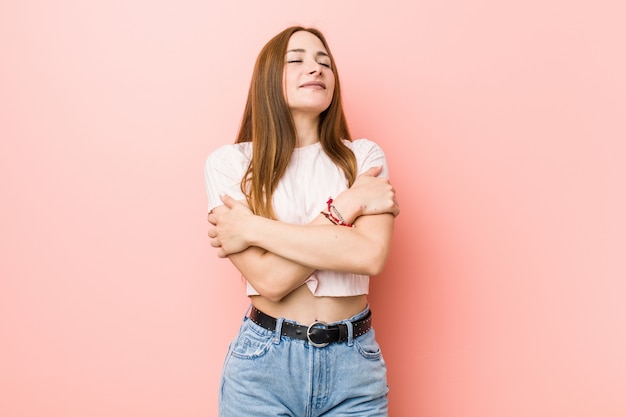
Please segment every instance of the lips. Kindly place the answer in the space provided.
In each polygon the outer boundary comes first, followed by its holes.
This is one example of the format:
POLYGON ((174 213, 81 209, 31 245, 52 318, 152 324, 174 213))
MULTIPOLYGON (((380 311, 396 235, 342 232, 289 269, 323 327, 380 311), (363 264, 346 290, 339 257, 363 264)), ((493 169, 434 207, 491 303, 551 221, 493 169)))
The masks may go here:
POLYGON ((319 81, 310 81, 300 85, 300 88, 305 87, 318 87, 324 89, 326 89, 326 85, 323 82, 319 81))

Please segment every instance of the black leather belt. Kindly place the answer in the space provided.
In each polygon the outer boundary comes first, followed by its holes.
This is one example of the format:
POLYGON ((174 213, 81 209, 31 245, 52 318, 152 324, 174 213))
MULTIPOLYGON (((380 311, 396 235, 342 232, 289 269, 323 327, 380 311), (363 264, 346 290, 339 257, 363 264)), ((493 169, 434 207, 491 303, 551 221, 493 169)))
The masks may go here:
MULTIPOLYGON (((284 321, 281 330, 281 335, 297 339, 308 341, 312 346, 319 347, 324 347, 331 343, 336 343, 343 342, 348 340, 348 329, 346 323, 341 323, 333 325, 329 325, 325 322, 317 321, 308 326, 300 325, 284 321)), ((277 319, 264 313, 252 306, 249 315, 249 319, 258 325, 268 330, 272 331, 276 330, 277 319)), ((371 329, 371 311, 369 311, 364 318, 351 322, 353 327, 353 338, 363 335, 371 329)))

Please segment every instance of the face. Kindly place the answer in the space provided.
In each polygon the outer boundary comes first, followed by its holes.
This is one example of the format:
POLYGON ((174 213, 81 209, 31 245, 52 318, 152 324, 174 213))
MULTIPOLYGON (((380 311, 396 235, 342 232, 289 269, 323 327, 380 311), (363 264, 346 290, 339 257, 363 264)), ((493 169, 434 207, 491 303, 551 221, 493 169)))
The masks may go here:
POLYGON ((286 101, 293 115, 300 112, 317 116, 329 107, 333 97, 335 82, 335 77, 331 65, 331 59, 319 38, 307 31, 298 31, 291 36, 285 56, 285 63, 283 75, 283 82, 286 101))

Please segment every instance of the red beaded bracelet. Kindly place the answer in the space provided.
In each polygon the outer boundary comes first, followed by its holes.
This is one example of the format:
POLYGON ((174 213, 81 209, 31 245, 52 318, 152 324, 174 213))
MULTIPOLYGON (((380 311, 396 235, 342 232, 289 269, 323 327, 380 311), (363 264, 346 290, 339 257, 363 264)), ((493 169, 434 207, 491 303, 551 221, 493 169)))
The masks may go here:
POLYGON ((327 204, 328 211, 326 212, 322 211, 321 213, 330 221, 334 224, 337 225, 349 227, 354 227, 354 224, 345 222, 345 221, 337 209, 332 203, 333 201, 332 197, 329 197, 327 204))

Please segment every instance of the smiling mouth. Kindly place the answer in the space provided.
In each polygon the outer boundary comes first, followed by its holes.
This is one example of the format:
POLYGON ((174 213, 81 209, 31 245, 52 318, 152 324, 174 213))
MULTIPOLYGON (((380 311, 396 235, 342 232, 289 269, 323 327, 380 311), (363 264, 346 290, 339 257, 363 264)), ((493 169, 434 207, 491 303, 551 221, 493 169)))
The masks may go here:
POLYGON ((326 89, 326 85, 322 82, 309 82, 305 83, 300 86, 301 88, 306 87, 318 87, 324 89, 326 89))

